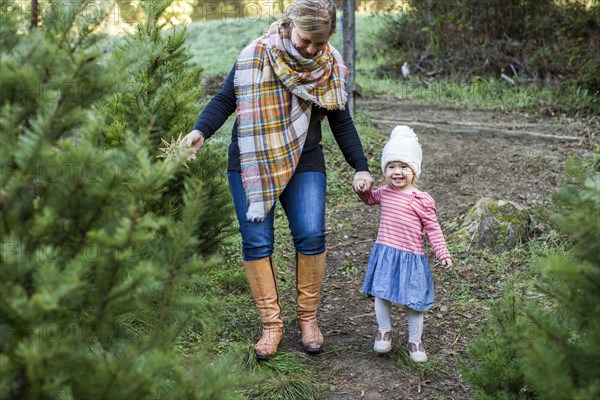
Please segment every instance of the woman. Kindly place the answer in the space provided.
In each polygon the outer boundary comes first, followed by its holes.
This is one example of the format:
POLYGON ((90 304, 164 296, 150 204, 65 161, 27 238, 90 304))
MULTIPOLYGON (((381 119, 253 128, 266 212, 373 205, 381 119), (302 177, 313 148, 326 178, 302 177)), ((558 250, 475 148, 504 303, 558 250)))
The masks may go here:
POLYGON ((233 128, 228 161, 228 178, 242 237, 242 250, 246 274, 263 326, 262 336, 254 348, 257 359, 268 359, 274 356, 283 336, 283 325, 275 272, 271 257, 274 245, 274 204, 278 198, 287 216, 296 251, 297 273, 297 313, 304 348, 308 353, 320 352, 323 346, 323 338, 317 323, 316 314, 325 267, 326 254, 325 225, 326 182, 324 157, 321 144, 321 121, 326 117, 337 142, 347 161, 355 170, 354 183, 364 181, 370 189, 373 183, 359 137, 349 113, 345 106, 347 98, 346 86, 347 70, 339 54, 328 42, 336 27, 336 9, 332 0, 299 0, 288 8, 282 19, 272 24, 269 31, 242 50, 224 85, 203 110, 193 129, 183 140, 193 147, 192 159, 203 144, 237 108, 237 118, 233 128))

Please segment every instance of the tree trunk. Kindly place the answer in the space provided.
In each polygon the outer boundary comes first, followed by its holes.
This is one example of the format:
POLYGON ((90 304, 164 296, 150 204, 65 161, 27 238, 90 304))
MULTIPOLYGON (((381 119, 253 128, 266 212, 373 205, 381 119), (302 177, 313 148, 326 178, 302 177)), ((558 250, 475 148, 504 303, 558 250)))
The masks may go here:
POLYGON ((342 4, 342 16, 343 50, 343 58, 349 71, 348 88, 348 101, 347 106, 349 109, 352 116, 354 116, 354 98, 355 64, 355 0, 344 0, 342 4))
POLYGON ((30 26, 30 30, 36 29, 38 27, 39 13, 39 1, 37 0, 32 0, 31 5, 31 15, 30 26))

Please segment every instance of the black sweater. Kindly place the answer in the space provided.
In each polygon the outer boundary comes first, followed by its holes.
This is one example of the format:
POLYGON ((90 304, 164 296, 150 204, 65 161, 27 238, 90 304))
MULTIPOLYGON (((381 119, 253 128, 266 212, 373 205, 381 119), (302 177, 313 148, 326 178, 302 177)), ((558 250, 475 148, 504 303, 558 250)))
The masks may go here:
MULTIPOLYGON (((321 116, 326 113, 332 133, 346 160, 356 171, 368 171, 368 163, 363 151, 359 136, 348 110, 326 110, 313 104, 307 136, 296 172, 325 172, 325 162, 321 142, 322 137, 321 126, 321 116)), ((201 131, 206 140, 214 134, 237 108, 234 85, 235 64, 220 90, 208 103, 198 118, 194 128, 201 131)), ((240 171, 240 153, 237 138, 238 123, 236 119, 232 132, 232 139, 228 152, 228 171, 240 171)))

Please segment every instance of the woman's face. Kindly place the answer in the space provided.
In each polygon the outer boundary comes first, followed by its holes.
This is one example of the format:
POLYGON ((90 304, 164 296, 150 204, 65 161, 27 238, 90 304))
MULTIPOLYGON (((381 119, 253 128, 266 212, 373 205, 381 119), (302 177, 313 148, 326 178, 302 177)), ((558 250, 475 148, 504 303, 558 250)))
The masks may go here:
POLYGON ((311 58, 327 47, 330 36, 329 34, 325 34, 307 33, 292 25, 291 36, 292 43, 304 58, 311 58))

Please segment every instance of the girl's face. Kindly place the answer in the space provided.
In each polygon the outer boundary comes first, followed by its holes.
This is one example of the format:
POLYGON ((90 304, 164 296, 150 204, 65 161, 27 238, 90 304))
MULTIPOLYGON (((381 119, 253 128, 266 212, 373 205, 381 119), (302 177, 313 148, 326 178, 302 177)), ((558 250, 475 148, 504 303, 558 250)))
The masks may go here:
POLYGON ((311 58, 327 47, 329 41, 330 35, 326 34, 307 33, 292 25, 291 36, 292 43, 304 58, 311 58))
POLYGON ((405 190, 414 188, 413 184, 415 176, 413 170, 405 163, 396 161, 392 161, 386 165, 385 172, 385 177, 388 184, 393 188, 405 190))

